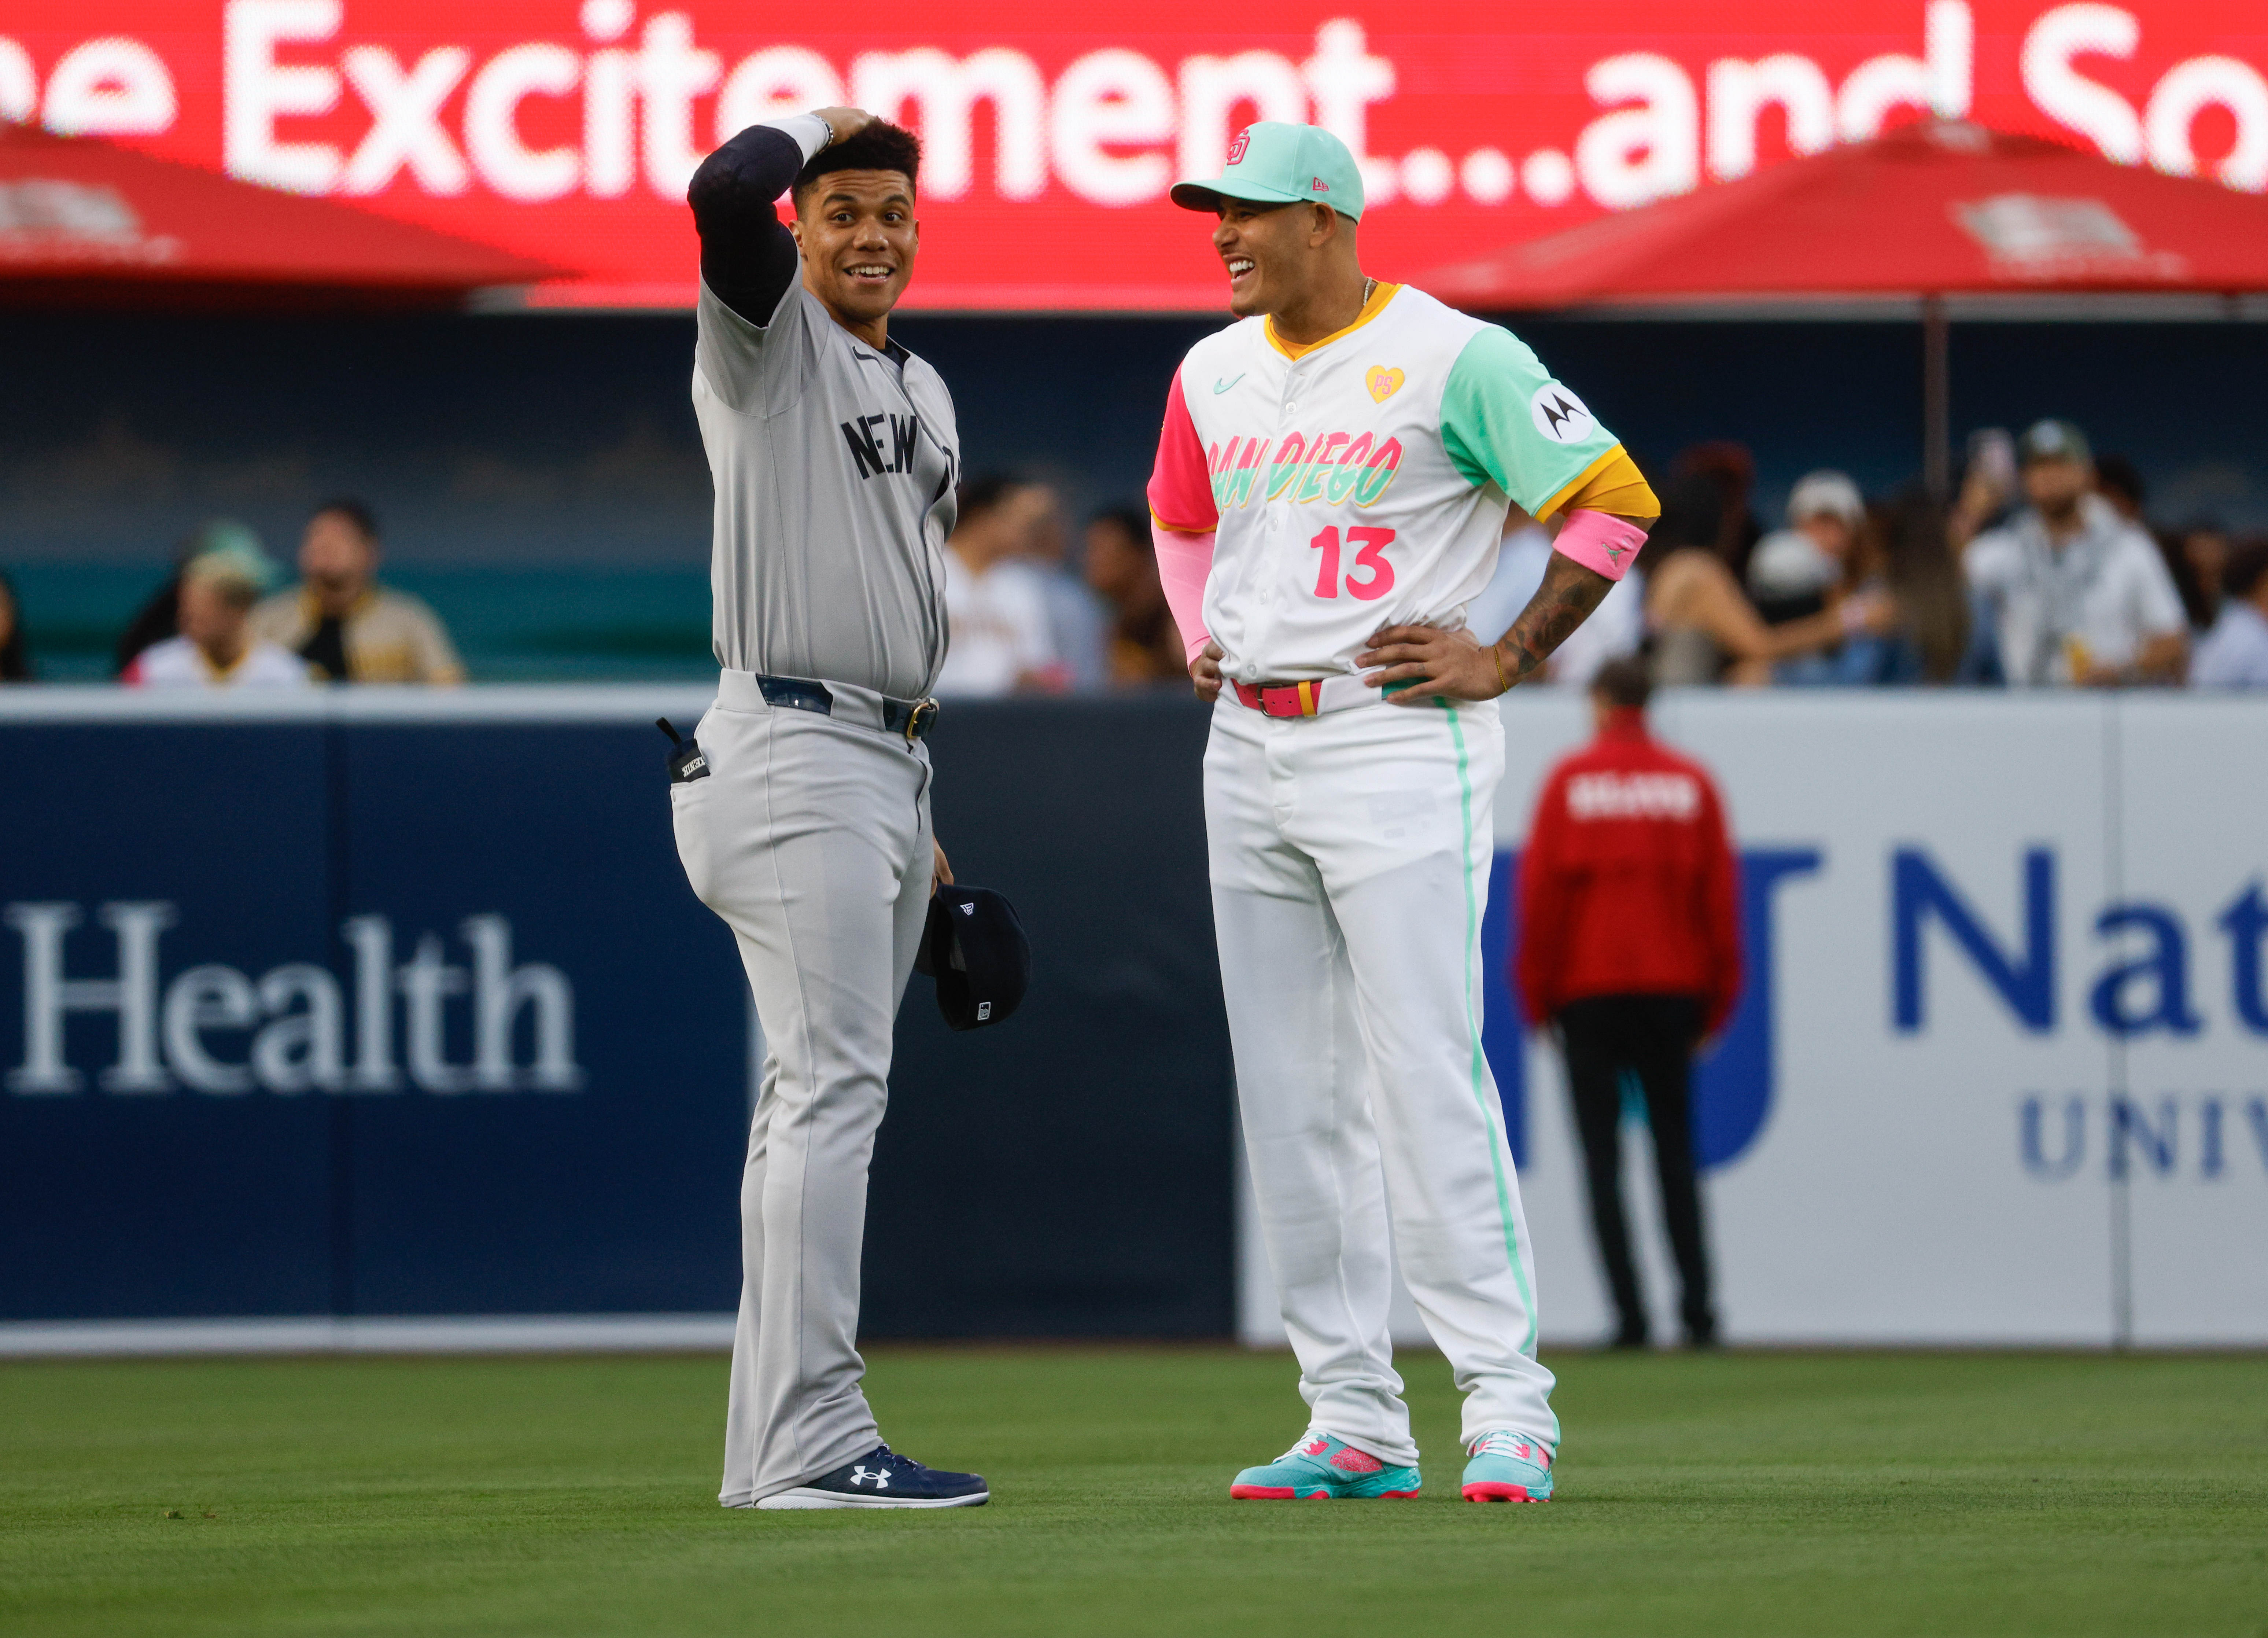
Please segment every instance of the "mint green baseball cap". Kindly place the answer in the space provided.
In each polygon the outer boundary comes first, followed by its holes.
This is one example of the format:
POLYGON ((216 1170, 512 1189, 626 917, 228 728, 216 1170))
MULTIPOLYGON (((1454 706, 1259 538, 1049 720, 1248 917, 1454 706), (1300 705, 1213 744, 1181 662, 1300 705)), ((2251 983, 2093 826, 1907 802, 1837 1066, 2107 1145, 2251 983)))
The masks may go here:
POLYGON ((1222 196, 1250 203, 1322 203, 1358 222, 1365 207, 1359 167, 1344 142, 1328 131, 1315 126, 1275 122, 1257 122, 1239 131, 1230 144, 1226 167, 1219 177, 1182 181, 1169 193, 1174 204, 1194 210, 1213 211, 1222 196))

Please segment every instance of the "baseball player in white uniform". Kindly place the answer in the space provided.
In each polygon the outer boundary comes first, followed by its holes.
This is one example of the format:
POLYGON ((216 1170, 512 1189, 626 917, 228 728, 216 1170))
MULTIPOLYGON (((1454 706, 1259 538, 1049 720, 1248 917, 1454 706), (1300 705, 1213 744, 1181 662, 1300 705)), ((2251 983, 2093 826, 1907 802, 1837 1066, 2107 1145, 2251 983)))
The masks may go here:
POLYGON ((1221 175, 1176 186, 1175 203, 1212 212, 1237 322, 1193 346, 1172 382, 1150 495, 1161 570, 1200 695, 1215 703, 1204 774, 1211 880, 1245 1144, 1263 1232, 1310 1413, 1308 1429, 1281 1459, 1237 1474, 1230 1494, 1243 1500, 1414 1496, 1419 1462, 1388 1341, 1389 1248, 1463 1395, 1464 1497, 1476 1501, 1548 1501, 1559 1437, 1549 1371, 1537 1361, 1534 1265, 1500 1105, 1482 1049, 1480 925, 1493 851, 1491 808, 1505 756, 1495 697, 1537 668, 1629 567, 1660 507, 1623 448, 1512 334, 1363 273, 1357 249, 1362 181, 1345 145, 1318 128, 1263 122, 1238 134, 1221 175), (1464 606, 1490 582, 1509 501, 1561 526, 1543 584, 1501 642, 1485 647, 1464 629, 1464 606))
POLYGON ((719 691, 690 746, 673 756, 671 795, 679 853, 695 890, 734 931, 768 1048, 741 1190, 744 1281, 731 1370, 722 1503, 753 1508, 959 1507, 989 1499, 982 1477, 929 1470, 883 1445, 865 1396, 856 1340, 868 1163, 886 1101, 895 1014, 915 961, 935 879, 951 880, 932 832, 927 732, 946 641, 943 545, 953 526, 959 454, 952 401, 936 372, 887 336, 887 317, 909 281, 919 241, 914 210, 919 148, 912 135, 855 109, 832 108, 748 128, 704 160, 688 191, 702 246, 693 398, 716 488, 712 585, 719 691), (794 229, 778 220, 774 201, 792 190, 794 229))

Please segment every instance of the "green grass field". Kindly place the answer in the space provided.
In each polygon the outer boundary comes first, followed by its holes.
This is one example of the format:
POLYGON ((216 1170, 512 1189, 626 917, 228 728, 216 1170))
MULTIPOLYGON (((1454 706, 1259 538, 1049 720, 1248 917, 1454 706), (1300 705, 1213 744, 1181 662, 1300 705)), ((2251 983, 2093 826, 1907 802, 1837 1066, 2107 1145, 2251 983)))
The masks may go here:
POLYGON ((1216 1348, 876 1349, 870 1386, 888 1436, 926 1461, 985 1472, 998 1499, 983 1509, 886 1515, 726 1513, 714 1505, 724 1368, 716 1357, 55 1363, 0 1367, 0 1634, 2268 1634, 2268 1358, 1867 1354, 1560 1357, 1561 1498, 1548 1507, 1473 1507, 1457 1500, 1454 1399, 1437 1356, 1405 1361, 1426 1458, 1427 1498, 1397 1504, 1233 1504, 1225 1496, 1232 1469, 1275 1456, 1303 1425, 1288 1359, 1216 1348))

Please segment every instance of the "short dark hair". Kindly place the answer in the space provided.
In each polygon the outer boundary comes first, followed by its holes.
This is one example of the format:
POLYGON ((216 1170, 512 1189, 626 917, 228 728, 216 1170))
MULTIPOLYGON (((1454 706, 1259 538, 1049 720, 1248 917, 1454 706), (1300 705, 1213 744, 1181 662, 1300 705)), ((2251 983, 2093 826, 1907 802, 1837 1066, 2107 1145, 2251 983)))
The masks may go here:
POLYGON ((1608 661, 1595 673, 1590 684, 1590 692, 1616 707, 1643 710, 1648 704, 1653 686, 1651 672, 1644 661, 1634 656, 1623 656, 1608 661))
POLYGON ((2095 464, 2097 489, 2123 497, 2139 511, 2147 498, 2147 485, 2140 470, 2132 460, 2122 454, 2113 453, 2096 455, 2095 464))
POLYGON ((374 544, 381 539, 378 518, 372 505, 358 498, 339 497, 324 501, 310 515, 310 520, 329 514, 341 516, 350 522, 366 541, 374 544))
POLYGON ((956 512, 959 521, 968 522, 999 505, 1012 491, 1024 486, 1024 480, 1014 474, 1003 471, 988 471, 965 479, 959 486, 956 496, 956 512))
POLYGON ((792 186, 791 198, 799 212, 807 194, 824 175, 848 170, 899 171, 907 176, 910 187, 917 188, 922 142, 913 132, 889 122, 877 119, 850 138, 827 145, 805 164, 792 186))
POLYGON ((1138 550, 1146 555, 1153 550, 1150 513, 1145 509, 1122 504, 1100 510, 1089 518, 1089 526, 1108 524, 1120 528, 1138 550))
POLYGON ((2268 536, 2254 536, 2235 548, 2228 555, 2223 574, 2222 591, 2227 597, 2242 600, 2250 599, 2258 588, 2264 578, 2268 576, 2268 536))

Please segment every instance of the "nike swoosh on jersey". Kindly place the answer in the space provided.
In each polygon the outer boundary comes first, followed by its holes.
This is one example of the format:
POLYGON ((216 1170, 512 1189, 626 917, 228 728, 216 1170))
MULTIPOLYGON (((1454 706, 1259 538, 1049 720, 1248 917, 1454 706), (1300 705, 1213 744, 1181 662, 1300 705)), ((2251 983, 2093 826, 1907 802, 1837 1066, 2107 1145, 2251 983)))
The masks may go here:
POLYGON ((1217 379, 1213 390, 1217 395, 1224 393, 1232 388, 1243 379, 1246 373, 1240 373, 1239 376, 1226 381, 1222 381, 1217 379))

